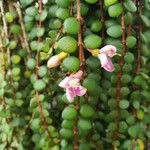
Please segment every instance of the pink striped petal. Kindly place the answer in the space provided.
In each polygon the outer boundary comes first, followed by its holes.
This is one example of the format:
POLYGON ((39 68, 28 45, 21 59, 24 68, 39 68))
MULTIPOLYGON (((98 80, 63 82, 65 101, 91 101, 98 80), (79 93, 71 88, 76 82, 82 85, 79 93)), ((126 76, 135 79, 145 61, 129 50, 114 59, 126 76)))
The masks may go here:
POLYGON ((106 71, 111 72, 115 71, 114 70, 114 66, 110 58, 107 58, 108 61, 107 62, 103 67, 106 71))
POLYGON ((80 79, 82 77, 83 73, 83 71, 79 70, 77 73, 73 74, 70 75, 70 77, 76 78, 80 79))

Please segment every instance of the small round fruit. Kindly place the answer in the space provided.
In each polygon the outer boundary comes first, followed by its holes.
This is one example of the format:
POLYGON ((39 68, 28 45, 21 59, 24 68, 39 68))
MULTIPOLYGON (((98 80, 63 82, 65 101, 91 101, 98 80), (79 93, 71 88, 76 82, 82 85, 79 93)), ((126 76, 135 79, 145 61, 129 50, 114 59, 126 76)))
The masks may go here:
POLYGON ((9 12, 8 11, 5 15, 6 21, 10 23, 13 22, 14 18, 13 13, 9 12))
POLYGON ((93 79, 89 78, 85 78, 83 82, 83 86, 90 92, 91 92, 95 90, 96 90, 97 86, 96 81, 93 79))
POLYGON ((71 129, 67 129, 63 128, 60 130, 60 135, 64 138, 68 138, 66 139, 71 138, 73 137, 73 130, 71 129))
POLYGON ((90 28, 92 32, 96 32, 96 33, 101 31, 102 27, 102 23, 98 20, 96 20, 92 22, 91 27, 92 28, 90 28))
POLYGON ((92 125, 90 121, 91 120, 85 119, 80 118, 78 122, 79 129, 80 128, 83 130, 90 130, 92 127, 92 125))
POLYGON ((94 4, 98 1, 96 0, 86 0, 84 1, 90 4, 94 4))
POLYGON ((12 55, 11 58, 11 62, 14 64, 19 64, 21 60, 21 57, 18 55, 12 55))
POLYGON ((81 106, 80 111, 81 116, 85 118, 89 118, 93 117, 93 116, 95 113, 94 109, 89 105, 87 104, 85 104, 81 106))
POLYGON ((37 80, 36 80, 33 86, 35 87, 33 88, 37 91, 40 91, 44 89, 46 87, 46 83, 41 79, 37 80))
POLYGON ((72 1, 69 0, 57 0, 55 1, 57 5, 61 7, 66 8, 70 6, 70 2, 72 1))
POLYGON ((71 106, 69 106, 65 108, 62 113, 62 118, 67 120, 71 120, 75 119, 77 115, 77 111, 76 111, 75 107, 71 106))
POLYGON ((73 38, 70 36, 64 36, 66 37, 62 37, 58 42, 58 48, 62 51, 67 52, 65 53, 70 53, 70 54, 76 51, 77 49, 77 41, 73 38))
POLYGON ((113 5, 108 8, 108 12, 110 17, 117 17, 122 14, 123 10, 123 6, 119 3, 117 3, 113 5))
POLYGON ((110 27, 109 27, 106 32, 107 32, 108 35, 114 38, 119 38, 122 34, 122 29, 120 25, 114 25, 110 27))
POLYGON ((58 8, 58 10, 56 12, 56 16, 60 19, 64 20, 70 16, 69 11, 69 9, 62 8, 58 8))
POLYGON ((36 63, 35 59, 31 58, 29 59, 28 59, 27 63, 27 67, 31 70, 33 70, 35 68, 36 64, 36 63))
POLYGON ((87 49, 88 48, 95 49, 95 48, 99 48, 101 46, 102 42, 101 36, 100 38, 98 35, 94 34, 89 34, 91 35, 87 35, 84 39, 84 43, 87 49))
POLYGON ((116 3, 118 0, 104 0, 105 7, 106 6, 110 6, 116 3))
POLYGON ((75 72, 79 70, 80 64, 80 60, 77 58, 73 56, 70 56, 64 59, 62 64, 64 68, 71 72, 75 72))
POLYGON ((63 120, 62 124, 60 125, 64 128, 69 129, 73 129, 74 123, 72 120, 63 120))
POLYGON ((126 40, 126 44, 128 48, 134 48, 136 44, 137 41, 135 37, 133 36, 128 36, 126 40))
POLYGON ((124 57, 125 62, 129 64, 134 62, 134 55, 132 53, 128 52, 127 52, 124 57))
POLYGON ((19 75, 21 71, 20 68, 16 67, 15 66, 12 70, 12 73, 14 76, 18 76, 19 75))
POLYGON ((47 67, 45 66, 40 66, 38 71, 38 75, 41 77, 44 77, 47 73, 47 67))
POLYGON ((78 20, 74 17, 71 17, 67 18, 64 22, 64 31, 70 34, 77 34, 79 32, 80 26, 78 20))

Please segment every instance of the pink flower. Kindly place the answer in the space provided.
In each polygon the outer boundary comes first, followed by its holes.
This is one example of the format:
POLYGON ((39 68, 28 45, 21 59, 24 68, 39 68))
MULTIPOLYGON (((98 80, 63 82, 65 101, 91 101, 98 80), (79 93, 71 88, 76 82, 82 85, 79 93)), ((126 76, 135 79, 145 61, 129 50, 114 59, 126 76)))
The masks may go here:
POLYGON ((98 57, 101 63, 101 67, 103 67, 106 71, 111 72, 115 71, 114 70, 114 66, 110 58, 111 58, 116 55, 118 55, 116 52, 117 50, 115 46, 109 45, 104 46, 101 50, 100 48, 99 52, 98 57))
POLYGON ((69 102, 73 102, 74 98, 77 96, 81 96, 85 95, 86 91, 86 90, 82 85, 81 87, 80 80, 83 73, 81 70, 80 71, 76 72, 78 73, 72 74, 68 77, 67 77, 63 80, 60 82, 59 86, 65 89, 66 91, 66 96, 69 102))

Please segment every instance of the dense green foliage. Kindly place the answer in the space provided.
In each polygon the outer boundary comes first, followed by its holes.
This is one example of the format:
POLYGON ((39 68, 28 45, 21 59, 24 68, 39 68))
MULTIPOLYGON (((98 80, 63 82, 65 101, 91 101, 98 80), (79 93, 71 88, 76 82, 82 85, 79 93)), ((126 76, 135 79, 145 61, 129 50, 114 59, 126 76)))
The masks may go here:
POLYGON ((81 0, 43 0, 15 0, 0 0, 0 21, 0 103, 0 150, 33 150, 115 150, 148 150, 150 145, 150 60, 150 0, 81 0), (87 90, 86 96, 75 98, 74 103, 69 103, 63 90, 58 86, 60 81, 64 79, 66 75, 76 72, 83 67, 84 73, 82 84, 87 90), (88 49, 99 49, 106 45, 115 45, 120 56, 114 56, 113 61, 115 68, 114 72, 110 73, 101 68, 98 58, 93 56, 88 49), (47 67, 47 62, 50 57, 62 52, 68 53, 62 61, 61 65, 51 69, 47 67), (79 52, 83 48, 84 50, 85 62, 80 56, 79 52), (79 40, 80 34, 82 38, 79 40))

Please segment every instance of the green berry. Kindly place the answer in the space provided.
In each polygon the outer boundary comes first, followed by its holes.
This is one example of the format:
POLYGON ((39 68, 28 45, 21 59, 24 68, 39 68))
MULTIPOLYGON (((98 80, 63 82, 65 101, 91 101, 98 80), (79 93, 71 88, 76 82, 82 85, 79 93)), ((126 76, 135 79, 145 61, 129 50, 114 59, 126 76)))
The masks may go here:
POLYGON ((37 80, 36 80, 33 86, 35 87, 33 88, 37 91, 40 91, 44 89, 46 87, 46 83, 41 79, 37 80))
POLYGON ((7 12, 5 15, 6 21, 9 23, 13 22, 14 18, 13 13, 11 12, 7 12))
POLYGON ((60 133, 60 135, 64 138, 68 139, 69 137, 71 139, 73 136, 73 130, 71 129, 72 130, 69 129, 61 128, 60 133))
POLYGON ((13 24, 12 26, 11 24, 10 31, 10 32, 16 35, 19 35, 21 32, 21 27, 19 25, 15 24, 13 24))
POLYGON ((83 86, 90 92, 91 92, 95 90, 96 90, 97 86, 96 81, 93 79, 89 78, 85 78, 83 82, 83 86))
POLYGON ((92 32, 96 32, 96 33, 101 31, 102 27, 102 23, 98 20, 94 20, 96 21, 93 21, 90 28, 92 32))
POLYGON ((64 59, 62 64, 64 68, 71 72, 75 72, 79 70, 80 66, 80 60, 78 58, 73 56, 70 56, 64 59))
POLYGON ((75 17, 71 17, 67 18, 64 22, 64 30, 66 33, 73 34, 77 34, 79 32, 80 26, 80 25, 78 21, 75 17))
POLYGON ((129 11, 132 12, 136 12, 137 10, 135 3, 131 0, 126 0, 124 3, 125 8, 129 11))
POLYGON ((15 49, 17 46, 17 42, 15 41, 10 41, 9 46, 10 49, 15 49))
POLYGON ((47 67, 45 66, 40 66, 38 71, 38 75, 41 77, 44 77, 47 73, 47 67))
POLYGON ((77 49, 77 41, 73 38, 70 36, 64 36, 66 37, 62 37, 58 42, 58 48, 62 51, 66 52, 67 53, 74 53, 77 49))
POLYGON ((16 67, 12 69, 12 73, 14 76, 18 76, 19 75, 21 71, 20 68, 16 67))
POLYGON ((104 0, 105 7, 106 6, 110 6, 116 3, 118 0, 104 0))
POLYGON ((63 128, 68 129, 73 129, 74 123, 71 119, 71 121, 69 120, 63 120, 62 124, 61 125, 63 128))
POLYGON ((134 61, 134 55, 132 53, 128 52, 127 52, 124 57, 125 62, 129 64, 133 63, 134 61))
POLYGON ((27 67, 31 70, 35 69, 36 63, 35 59, 31 58, 29 59, 28 59, 27 63, 27 67))
POLYGON ((11 62, 14 64, 19 64, 21 60, 21 57, 18 55, 12 55, 11 58, 11 62))
POLYGON ((58 10, 56 12, 56 16, 60 19, 64 20, 70 16, 69 11, 69 9, 62 8, 58 8, 58 10))
POLYGON ((90 56, 90 57, 86 59, 86 63, 89 68, 93 70, 97 70, 96 69, 100 68, 100 63, 98 59, 92 56, 90 56))
POLYGON ((89 4, 94 4, 99 0, 85 0, 85 2, 87 2, 89 4))
POLYGON ((61 7, 66 8, 70 6, 70 2, 72 1, 69 0, 57 0, 55 1, 57 5, 61 7))
POLYGON ((94 116, 95 112, 93 108, 89 105, 87 104, 85 104, 81 106, 80 111, 81 116, 85 118, 90 118, 94 116))
POLYGON ((100 47, 102 43, 102 41, 101 37, 97 36, 99 35, 93 34, 89 34, 91 35, 87 35, 84 39, 84 43, 86 47, 86 48, 95 49, 100 47))
POLYGON ((83 130, 90 130, 92 127, 92 125, 90 121, 91 120, 80 118, 78 122, 79 129, 80 128, 83 130))
POLYGON ((133 36, 128 36, 126 40, 126 44, 128 48, 134 48, 136 44, 137 41, 135 37, 133 36))
POLYGON ((120 25, 114 25, 110 27, 109 27, 106 32, 107 32, 108 35, 114 38, 119 38, 122 34, 122 29, 120 25))
POLYGON ((30 7, 28 7, 25 11, 28 16, 35 17, 38 13, 38 9, 36 7, 32 6, 30 7))
POLYGON ((77 112, 74 106, 69 106, 65 108, 62 113, 62 118, 68 120, 72 120, 76 118, 77 114, 77 112))
POLYGON ((110 17, 117 17, 121 15, 123 11, 123 6, 119 3, 117 3, 113 5, 108 8, 108 12, 110 17))
POLYGON ((127 109, 129 106, 129 101, 127 100, 121 100, 119 103, 119 107, 122 109, 127 109))

